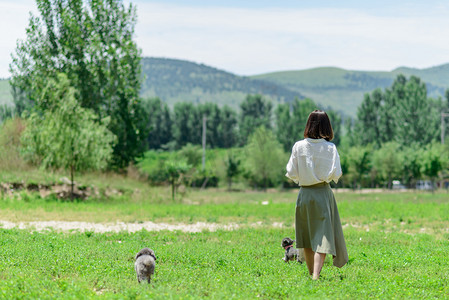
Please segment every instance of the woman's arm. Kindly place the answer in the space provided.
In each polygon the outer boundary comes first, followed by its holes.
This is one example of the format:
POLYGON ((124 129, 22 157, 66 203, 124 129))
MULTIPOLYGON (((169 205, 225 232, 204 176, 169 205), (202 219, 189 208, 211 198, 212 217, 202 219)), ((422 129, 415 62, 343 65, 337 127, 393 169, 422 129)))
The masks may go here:
POLYGON ((298 164, 295 151, 295 147, 293 147, 292 152, 292 153, 286 167, 287 173, 284 175, 294 181, 297 185, 299 181, 299 175, 298 164))

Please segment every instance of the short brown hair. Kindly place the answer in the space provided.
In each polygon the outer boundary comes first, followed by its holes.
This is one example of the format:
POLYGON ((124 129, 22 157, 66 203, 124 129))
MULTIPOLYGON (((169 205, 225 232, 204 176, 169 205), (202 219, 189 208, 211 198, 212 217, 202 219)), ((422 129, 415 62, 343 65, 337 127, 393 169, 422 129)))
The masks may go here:
POLYGON ((306 138, 319 139, 323 138, 327 141, 331 141, 334 137, 333 130, 331 125, 330 120, 326 112, 319 110, 315 110, 310 113, 308 118, 304 132, 304 137, 306 138))

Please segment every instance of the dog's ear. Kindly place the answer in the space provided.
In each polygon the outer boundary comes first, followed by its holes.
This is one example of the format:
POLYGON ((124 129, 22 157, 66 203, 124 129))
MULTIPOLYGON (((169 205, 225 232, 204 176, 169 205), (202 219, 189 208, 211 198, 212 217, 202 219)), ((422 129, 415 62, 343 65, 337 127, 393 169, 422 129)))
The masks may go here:
POLYGON ((153 250, 150 250, 150 254, 149 255, 153 257, 156 262, 156 256, 153 250))
POLYGON ((141 256, 145 255, 149 255, 151 250, 147 248, 144 248, 142 249, 136 254, 135 259, 136 259, 141 256))

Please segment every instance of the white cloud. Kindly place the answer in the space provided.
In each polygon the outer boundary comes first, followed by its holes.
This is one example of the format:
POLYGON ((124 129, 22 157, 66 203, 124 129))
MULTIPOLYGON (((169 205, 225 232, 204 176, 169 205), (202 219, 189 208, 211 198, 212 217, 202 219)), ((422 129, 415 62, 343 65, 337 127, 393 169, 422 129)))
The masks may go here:
POLYGON ((139 23, 136 30, 141 36, 137 37, 145 55, 183 58, 205 63, 242 74, 251 74, 282 69, 299 69, 327 65, 338 66, 353 69, 389 70, 401 65, 420 67, 426 67, 447 62, 447 56, 449 45, 444 38, 449 21, 444 11, 435 12, 431 15, 420 14, 408 15, 408 14, 381 16, 359 10, 351 9, 253 9, 205 7, 207 8, 144 3, 138 3, 139 23))
POLYGON ((18 39, 25 39, 26 35, 25 30, 28 24, 30 11, 36 12, 35 6, 35 2, 31 0, 20 0, 16 1, 0 1, 0 35, 2 40, 0 44, 0 78, 5 78, 10 76, 9 71, 9 65, 11 61, 11 53, 15 50, 16 44, 18 39))
MULTIPOLYGON (((135 2, 138 9, 138 23, 136 29, 136 39, 145 56, 157 56, 184 59, 206 64, 240 74, 247 75, 280 70, 302 69, 321 66, 336 66, 349 69, 372 70, 389 70, 402 65, 423 68, 448 62, 449 43, 445 40, 449 26, 449 8, 429 5, 427 9, 404 6, 403 10, 385 11, 379 9, 374 12, 364 9, 306 8, 247 8, 210 6, 206 7, 157 3, 140 0, 135 2)), ((35 3, 31 0, 3 0, 0 4, 0 24, 2 40, 0 48, 0 77, 8 77, 8 65, 10 61, 10 53, 14 51, 17 38, 24 38, 30 10, 34 9, 35 3)))

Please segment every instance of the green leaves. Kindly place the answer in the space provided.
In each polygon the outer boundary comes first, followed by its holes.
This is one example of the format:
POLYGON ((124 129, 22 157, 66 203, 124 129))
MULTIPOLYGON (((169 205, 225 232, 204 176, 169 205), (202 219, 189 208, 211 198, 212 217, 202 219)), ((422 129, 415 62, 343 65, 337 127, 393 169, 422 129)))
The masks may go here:
POLYGON ((366 94, 361 106, 359 106, 357 115, 358 119, 355 128, 355 132, 359 144, 363 145, 372 144, 378 149, 382 144, 387 142, 396 141, 402 145, 408 145, 412 143, 417 143, 420 145, 425 145, 439 138, 440 134, 439 121, 439 112, 444 109, 444 104, 441 99, 435 100, 427 98, 427 89, 425 83, 421 81, 418 77, 412 76, 408 79, 403 75, 398 75, 392 86, 384 91, 377 89, 370 94, 366 94))
POLYGON ((396 142, 390 142, 385 144, 381 148, 374 152, 373 157, 373 167, 383 178, 387 180, 387 184, 388 188, 392 188, 392 179, 402 179, 402 172, 404 164, 404 157, 400 150, 400 145, 396 142))
MULTIPOLYGON (((296 98, 292 103, 286 103, 277 105, 275 113, 276 126, 274 130, 277 138, 282 145, 285 151, 290 151, 295 142, 304 138, 304 130, 309 114, 313 111, 320 108, 313 100, 309 99, 300 100, 296 98)), ((334 131, 334 139, 332 142, 338 146, 341 138, 340 134, 341 130, 341 122, 342 122, 340 114, 330 108, 325 110, 329 117, 334 131)))
POLYGON ((261 126, 263 126, 268 129, 272 128, 271 123, 271 119, 272 103, 264 99, 263 99, 261 95, 247 95, 246 99, 242 102, 240 106, 241 110, 239 125, 239 131, 241 139, 241 144, 243 145, 247 143, 248 138, 255 130, 261 126))
POLYGON ((449 151, 448 147, 437 142, 435 142, 430 144, 425 147, 421 157, 422 157, 422 165, 421 170, 423 174, 427 176, 433 180, 437 177, 440 171, 449 167, 449 151))
POLYGON ((273 133, 263 126, 261 126, 255 130, 253 134, 249 138, 249 144, 245 147, 246 161, 245 160, 246 168, 250 173, 255 183, 261 184, 265 188, 267 188, 268 184, 274 182, 278 182, 283 179, 284 168, 288 159, 287 155, 283 150, 281 144, 276 139, 273 133))
POLYGON ((97 118, 92 111, 81 107, 75 98, 75 91, 64 74, 60 74, 57 81, 51 79, 45 90, 50 92, 42 95, 35 110, 30 115, 26 129, 22 135, 23 154, 32 162, 40 165, 44 168, 62 168, 66 170, 72 169, 78 171, 105 169, 112 155, 112 147, 117 139, 107 128, 109 117, 97 122, 97 118), (41 107, 46 107, 44 111, 37 109, 41 107))
POLYGON ((187 161, 181 160, 177 160, 173 159, 165 162, 164 167, 165 170, 169 178, 170 183, 172 188, 172 199, 174 202, 175 198, 176 187, 181 184, 181 180, 182 175, 187 173, 187 172, 193 167, 186 162, 187 161))
POLYGON ((140 64, 141 54, 133 38, 136 21, 136 11, 134 6, 125 7, 121 0, 94 0, 90 1, 76 0, 37 0, 40 17, 31 16, 26 40, 18 42, 10 68, 12 75, 11 83, 13 87, 14 101, 19 114, 30 108, 39 101, 42 109, 47 109, 52 103, 43 103, 42 99, 54 99, 48 93, 58 94, 63 91, 45 91, 48 81, 56 78, 60 72, 65 72, 75 92, 75 98, 83 108, 91 109, 99 119, 109 116, 108 128, 118 137, 114 149, 112 163, 117 168, 125 167, 145 150, 146 128, 145 116, 142 112, 139 98, 141 66, 140 64))

